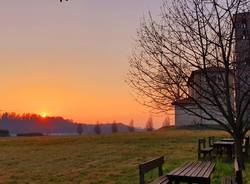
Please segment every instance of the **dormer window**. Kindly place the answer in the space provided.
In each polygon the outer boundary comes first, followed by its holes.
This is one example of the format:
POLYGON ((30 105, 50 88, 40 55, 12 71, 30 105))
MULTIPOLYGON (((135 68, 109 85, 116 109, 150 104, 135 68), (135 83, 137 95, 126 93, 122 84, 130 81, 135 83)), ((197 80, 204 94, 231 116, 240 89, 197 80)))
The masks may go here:
POLYGON ((242 40, 246 40, 246 30, 243 30, 242 36, 242 40))
POLYGON ((247 26, 247 22, 245 18, 243 18, 242 21, 242 28, 246 28, 247 26))
POLYGON ((223 82, 222 81, 222 80, 221 76, 218 76, 217 81, 219 83, 223 82))

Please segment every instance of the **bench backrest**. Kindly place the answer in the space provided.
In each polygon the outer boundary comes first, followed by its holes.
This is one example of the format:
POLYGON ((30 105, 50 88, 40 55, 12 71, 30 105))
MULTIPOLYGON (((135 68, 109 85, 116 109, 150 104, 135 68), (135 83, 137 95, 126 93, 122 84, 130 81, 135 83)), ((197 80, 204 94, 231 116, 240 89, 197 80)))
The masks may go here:
POLYGON ((210 136, 209 138, 208 136, 209 147, 213 147, 213 144, 215 140, 215 137, 214 136, 210 136))
POLYGON ((162 156, 158 158, 152 160, 139 165, 139 172, 140 180, 140 184, 144 184, 145 182, 145 178, 144 180, 145 173, 146 173, 153 169, 158 168, 159 174, 159 176, 162 176, 163 175, 163 171, 162 167, 164 163, 164 156, 162 156))
POLYGON ((202 139, 198 139, 198 151, 202 150, 201 149, 201 148, 205 148, 205 143, 206 141, 203 137, 202 139))
POLYGON ((234 165, 235 175, 235 179, 237 184, 242 184, 242 180, 239 164, 237 158, 235 158, 234 161, 234 165))

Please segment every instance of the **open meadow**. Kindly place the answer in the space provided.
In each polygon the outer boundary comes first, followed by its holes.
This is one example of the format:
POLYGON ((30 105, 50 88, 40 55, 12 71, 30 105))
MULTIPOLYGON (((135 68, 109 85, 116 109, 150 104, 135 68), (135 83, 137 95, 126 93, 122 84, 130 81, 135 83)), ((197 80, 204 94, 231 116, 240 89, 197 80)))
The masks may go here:
MULTIPOLYGON (((220 131, 184 130, 179 130, 171 129, 147 133, 136 133, 118 134, 107 136, 87 136, 51 137, 20 137, 0 138, 0 144, 1 148, 0 155, 0 183, 63 183, 104 184, 138 184, 138 164, 164 154, 166 158, 164 169, 165 173, 177 167, 186 161, 197 159, 197 139, 213 135, 220 137, 228 135, 220 131)), ((212 177, 212 183, 220 183, 219 178, 223 175, 228 175, 232 173, 232 163, 222 159, 213 159, 217 163, 216 169, 212 177)), ((245 177, 250 184, 250 164, 247 162, 247 173, 245 173, 245 177)), ((148 179, 157 173, 148 174, 148 179)))

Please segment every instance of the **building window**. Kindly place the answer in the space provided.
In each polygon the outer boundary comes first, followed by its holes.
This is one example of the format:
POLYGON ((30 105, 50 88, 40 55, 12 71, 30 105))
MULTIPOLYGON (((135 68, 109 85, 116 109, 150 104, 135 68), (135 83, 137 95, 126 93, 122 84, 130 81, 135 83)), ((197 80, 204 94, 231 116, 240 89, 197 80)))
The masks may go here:
POLYGON ((218 83, 221 83, 222 81, 221 75, 220 77, 219 75, 217 79, 218 83))

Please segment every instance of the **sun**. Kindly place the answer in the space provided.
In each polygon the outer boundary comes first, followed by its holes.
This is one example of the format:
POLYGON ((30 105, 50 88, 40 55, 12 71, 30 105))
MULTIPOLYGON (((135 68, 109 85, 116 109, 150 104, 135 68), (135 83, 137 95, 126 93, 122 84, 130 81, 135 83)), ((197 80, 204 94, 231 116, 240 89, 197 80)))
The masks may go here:
POLYGON ((42 118, 46 118, 47 117, 47 113, 44 113, 44 112, 40 114, 42 118))

